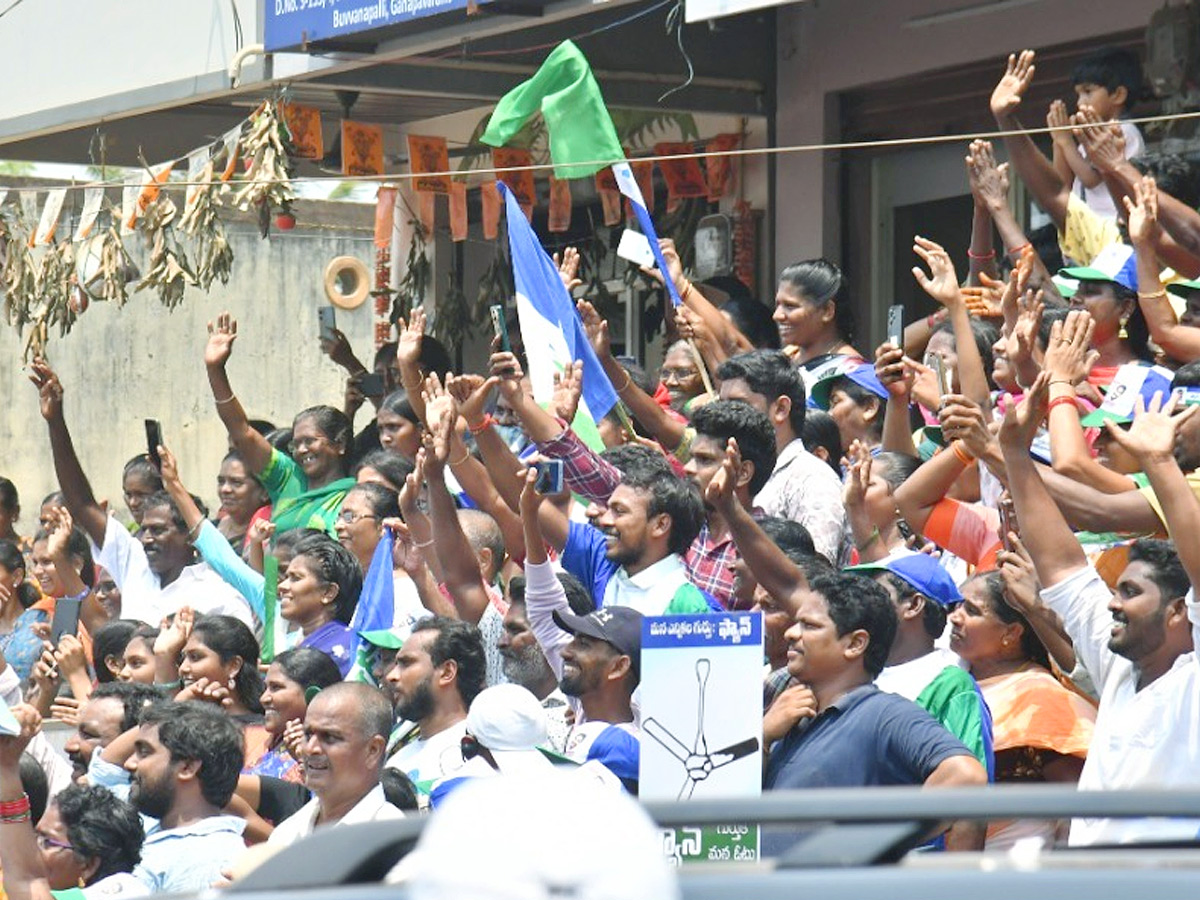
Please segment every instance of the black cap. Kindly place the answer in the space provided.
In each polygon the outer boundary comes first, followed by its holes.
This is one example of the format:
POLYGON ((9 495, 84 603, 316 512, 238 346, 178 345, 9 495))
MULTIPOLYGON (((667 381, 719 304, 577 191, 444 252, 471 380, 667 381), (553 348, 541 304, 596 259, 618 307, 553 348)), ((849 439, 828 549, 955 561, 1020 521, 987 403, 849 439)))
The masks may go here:
POLYGON ((553 618, 558 627, 571 634, 580 634, 609 643, 621 653, 630 656, 633 661, 635 670, 639 667, 641 644, 643 615, 631 607, 619 606, 609 606, 582 616, 559 610, 553 611, 553 618))

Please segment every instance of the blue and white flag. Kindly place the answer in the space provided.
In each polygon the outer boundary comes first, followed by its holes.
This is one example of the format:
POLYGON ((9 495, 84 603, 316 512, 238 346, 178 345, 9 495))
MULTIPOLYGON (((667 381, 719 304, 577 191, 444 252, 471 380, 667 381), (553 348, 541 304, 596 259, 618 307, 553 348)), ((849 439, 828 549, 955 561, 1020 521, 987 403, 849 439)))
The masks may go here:
POLYGON ((591 422, 599 422, 617 403, 617 395, 589 342, 573 302, 551 258, 544 250, 513 194, 502 181, 497 183, 506 203, 506 217, 510 251, 517 297, 517 307, 534 399, 544 405, 552 399, 555 373, 562 373, 576 361, 583 361, 583 381, 579 415, 586 413, 591 422))
POLYGON ((682 300, 669 274, 669 270, 659 247, 658 237, 638 184, 628 163, 622 162, 611 166, 621 194, 629 200, 644 235, 648 239, 658 267, 663 276, 666 288, 674 306, 681 306, 682 300))
MULTIPOLYGON (((393 562, 394 537, 390 528, 385 528, 374 552, 363 582, 362 589, 349 626, 353 635, 354 644, 351 649, 351 655, 355 662, 355 668, 361 667, 364 661, 360 652, 368 650, 368 645, 362 640, 361 633, 392 628, 395 606, 394 595, 393 562)), ((348 680, 357 680, 348 675, 348 680)))

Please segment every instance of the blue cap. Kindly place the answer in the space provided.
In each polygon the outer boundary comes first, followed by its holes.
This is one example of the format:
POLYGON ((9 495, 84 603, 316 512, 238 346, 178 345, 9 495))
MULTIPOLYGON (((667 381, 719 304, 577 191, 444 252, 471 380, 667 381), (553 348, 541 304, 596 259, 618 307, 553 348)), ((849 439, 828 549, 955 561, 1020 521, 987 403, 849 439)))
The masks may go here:
POLYGON ((962 597, 958 587, 947 572, 932 555, 906 550, 893 552, 883 559, 874 562, 848 567, 846 571, 874 572, 887 571, 909 584, 913 589, 943 606, 947 606, 960 602, 962 597))
POLYGON ((1132 247, 1121 242, 1106 246, 1087 267, 1060 268, 1059 275, 1079 281, 1097 281, 1115 283, 1135 293, 1138 289, 1136 254, 1132 247))
POLYGON ((845 378, 876 395, 882 400, 886 401, 888 394, 886 389, 875 373, 874 365, 870 363, 861 363, 843 371, 835 372, 815 383, 811 390, 811 399, 821 410, 829 410, 829 398, 834 382, 840 378, 845 378))

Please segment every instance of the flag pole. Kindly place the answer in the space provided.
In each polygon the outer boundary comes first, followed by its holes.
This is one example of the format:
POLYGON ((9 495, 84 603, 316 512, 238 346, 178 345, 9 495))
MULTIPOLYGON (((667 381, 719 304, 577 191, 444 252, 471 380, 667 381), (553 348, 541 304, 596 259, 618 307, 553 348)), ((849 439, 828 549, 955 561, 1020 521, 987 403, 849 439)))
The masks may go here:
POLYGON ((694 338, 688 338, 687 341, 698 368, 701 379, 706 392, 710 394, 714 394, 714 387, 709 373, 694 338))

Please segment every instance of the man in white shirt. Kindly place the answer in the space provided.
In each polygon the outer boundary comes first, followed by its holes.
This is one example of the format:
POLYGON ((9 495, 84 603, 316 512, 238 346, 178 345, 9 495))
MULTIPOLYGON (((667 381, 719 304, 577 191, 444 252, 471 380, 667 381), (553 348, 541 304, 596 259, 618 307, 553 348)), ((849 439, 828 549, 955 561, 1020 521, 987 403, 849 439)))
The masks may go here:
POLYGON ((425 801, 434 782, 452 773, 462 766, 461 740, 466 731, 467 712, 472 701, 486 686, 486 662, 479 628, 462 621, 437 616, 419 620, 399 650, 385 677, 394 700, 397 719, 415 723, 386 764, 403 772, 413 781, 420 798, 425 801))
MULTIPOLYGON (((1138 415, 1128 433, 1112 427, 1109 433, 1138 459, 1162 503, 1169 532, 1188 536, 1177 549, 1168 542, 1147 539, 1135 542, 1114 594, 1091 565, 1043 483, 1027 450, 1044 412, 1045 377, 1044 373, 1019 406, 1009 410, 1001 431, 1001 444, 1023 539, 1034 560, 1045 603, 1061 617, 1079 658, 1101 692, 1093 740, 1079 782, 1080 789, 1193 788, 1200 786, 1200 664, 1192 647, 1200 635, 1200 610, 1188 581, 1200 573, 1200 549, 1194 537, 1200 530, 1200 506, 1172 455, 1178 423, 1196 412, 1194 405, 1175 415, 1159 412, 1154 401, 1149 412, 1138 415)), ((1194 838, 1200 828, 1200 820, 1165 819, 1141 820, 1077 819, 1071 824, 1071 845, 1194 838)))
POLYGON ((304 724, 303 767, 305 783, 314 796, 304 807, 278 824, 268 840, 269 845, 287 846, 313 833, 314 829, 339 825, 403 818, 403 812, 386 801, 380 780, 385 758, 386 744, 392 723, 392 707, 382 693, 366 684, 342 682, 324 689, 308 706, 304 724))
POLYGON ((816 551, 836 565, 846 525, 841 483, 831 467, 806 449, 801 439, 806 411, 806 393, 800 373, 782 352, 763 349, 740 354, 725 361, 718 370, 721 399, 742 401, 766 414, 775 429, 777 455, 774 469, 766 484, 753 499, 766 515, 789 519, 805 526, 813 540, 816 551))
POLYGON ((47 421, 56 474, 73 521, 88 535, 96 563, 108 571, 122 593, 121 618, 137 619, 155 626, 186 604, 198 613, 231 615, 253 628, 254 622, 248 602, 205 563, 195 564, 195 553, 188 540, 188 527, 166 492, 158 492, 145 499, 143 519, 136 538, 109 516, 97 501, 76 454, 62 410, 63 389, 55 373, 43 364, 34 368, 43 418, 47 421))

